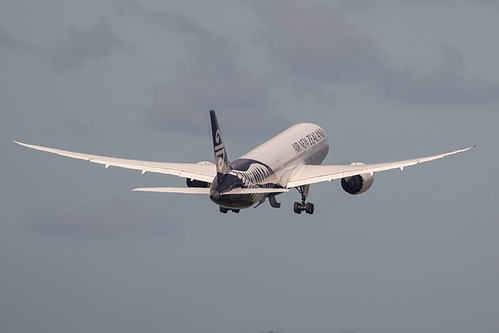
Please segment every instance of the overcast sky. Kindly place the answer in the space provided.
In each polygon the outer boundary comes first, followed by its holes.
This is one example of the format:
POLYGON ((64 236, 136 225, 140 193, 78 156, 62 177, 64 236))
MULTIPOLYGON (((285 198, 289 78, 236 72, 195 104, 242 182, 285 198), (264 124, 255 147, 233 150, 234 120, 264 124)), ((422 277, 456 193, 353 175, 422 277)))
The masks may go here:
POLYGON ((499 4, 494 0, 417 1, 413 0, 265 1, 123 1, 101 0, 75 1, 0 1, 0 198, 0 332, 154 332, 253 333, 273 331, 285 333, 334 333, 499 332, 499 292, 498 135, 499 113, 499 4), (213 160, 208 110, 216 109, 231 160, 297 122, 315 122, 327 132, 331 148, 325 163, 384 162, 431 155, 479 144, 473 151, 423 165, 376 174, 372 189, 358 197, 345 194, 337 182, 312 185, 309 199, 317 207, 314 216, 293 214, 292 203, 300 199, 297 190, 279 196, 281 210, 266 205, 223 216, 207 197, 131 192, 135 187, 184 185, 183 179, 100 166, 27 149, 13 144, 14 140, 87 153, 157 161, 190 162, 213 160))

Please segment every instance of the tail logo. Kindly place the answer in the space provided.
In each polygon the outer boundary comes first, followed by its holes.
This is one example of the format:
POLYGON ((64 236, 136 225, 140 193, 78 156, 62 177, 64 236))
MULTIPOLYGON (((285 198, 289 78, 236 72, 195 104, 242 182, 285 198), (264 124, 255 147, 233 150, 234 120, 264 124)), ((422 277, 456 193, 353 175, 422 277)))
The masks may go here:
POLYGON ((223 173, 229 172, 228 171, 226 167, 226 162, 227 158, 225 155, 225 146, 223 142, 221 133, 220 129, 217 129, 214 137, 215 143, 214 149, 217 168, 219 170, 223 173))
POLYGON ((215 135, 215 146, 214 148, 216 156, 223 155, 223 149, 225 148, 224 143, 223 143, 220 129, 217 129, 215 135))

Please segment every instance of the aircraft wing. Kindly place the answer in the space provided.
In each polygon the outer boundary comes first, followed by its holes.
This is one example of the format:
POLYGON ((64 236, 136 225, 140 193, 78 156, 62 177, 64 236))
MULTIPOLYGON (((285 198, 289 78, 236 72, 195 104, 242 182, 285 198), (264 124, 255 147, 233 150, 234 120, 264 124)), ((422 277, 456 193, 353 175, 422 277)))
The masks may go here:
POLYGON ((185 178, 189 178, 211 183, 216 175, 216 168, 214 164, 210 162, 188 163, 178 163, 156 162, 117 158, 95 155, 74 152, 40 146, 13 141, 16 143, 23 146, 37 150, 48 152, 72 158, 86 160, 95 163, 105 165, 106 168, 113 166, 137 170, 141 170, 142 174, 149 172, 159 173, 173 175, 185 178))
POLYGON ((348 165, 304 165, 294 174, 289 179, 286 187, 289 188, 301 186, 326 181, 331 181, 335 179, 339 179, 367 173, 372 173, 399 168, 401 171, 405 167, 415 165, 421 163, 430 161, 463 152, 473 148, 477 145, 474 146, 442 154, 426 157, 394 162, 374 164, 348 165))

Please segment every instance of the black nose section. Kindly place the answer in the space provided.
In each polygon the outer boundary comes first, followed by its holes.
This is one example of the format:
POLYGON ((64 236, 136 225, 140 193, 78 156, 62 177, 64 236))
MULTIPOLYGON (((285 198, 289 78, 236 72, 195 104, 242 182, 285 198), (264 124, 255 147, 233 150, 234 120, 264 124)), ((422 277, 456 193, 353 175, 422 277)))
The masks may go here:
POLYGON ((213 190, 211 191, 210 192, 210 199, 213 200, 217 201, 219 199, 220 195, 218 191, 214 190, 213 190))

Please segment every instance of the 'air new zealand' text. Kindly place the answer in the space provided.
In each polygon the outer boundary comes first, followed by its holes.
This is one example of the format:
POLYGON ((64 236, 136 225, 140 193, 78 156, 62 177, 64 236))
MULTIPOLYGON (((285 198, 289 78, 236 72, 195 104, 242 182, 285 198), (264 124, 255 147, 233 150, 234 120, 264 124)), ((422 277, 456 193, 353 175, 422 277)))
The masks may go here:
POLYGON ((295 151, 295 153, 299 153, 306 149, 312 145, 326 137, 326 136, 325 132, 321 129, 320 128, 316 130, 307 135, 301 139, 292 144, 293 147, 295 151))

